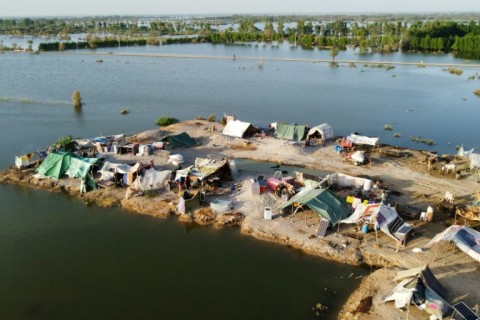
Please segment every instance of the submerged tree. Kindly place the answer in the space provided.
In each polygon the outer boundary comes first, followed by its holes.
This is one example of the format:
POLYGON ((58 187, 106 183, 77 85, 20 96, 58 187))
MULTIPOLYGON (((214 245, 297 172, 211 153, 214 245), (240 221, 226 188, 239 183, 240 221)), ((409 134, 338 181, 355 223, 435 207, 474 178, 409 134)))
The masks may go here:
POLYGON ((339 48, 335 45, 331 47, 330 52, 330 56, 332 57, 332 61, 335 61, 335 57, 337 56, 339 52, 339 48))
POLYGON ((80 92, 77 90, 75 90, 72 95, 72 104, 74 108, 79 108, 83 105, 81 95, 80 97, 80 92))

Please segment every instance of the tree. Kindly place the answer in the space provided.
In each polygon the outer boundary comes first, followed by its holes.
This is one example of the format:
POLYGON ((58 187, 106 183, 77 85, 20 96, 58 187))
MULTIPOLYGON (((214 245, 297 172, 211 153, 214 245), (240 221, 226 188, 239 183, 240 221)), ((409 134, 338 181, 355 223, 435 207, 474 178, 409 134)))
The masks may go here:
POLYGON ((28 45, 28 51, 31 52, 33 51, 32 47, 33 43, 33 40, 30 39, 27 41, 28 45))
POLYGON ((281 36, 285 35, 284 34, 284 24, 280 21, 279 20, 277 27, 277 33, 281 36))
POLYGON ((81 95, 80 97, 80 92, 77 90, 75 90, 72 95, 72 104, 74 108, 81 108, 82 104, 83 106, 81 95))
POLYGON ((330 52, 330 56, 332 57, 332 61, 335 61, 335 57, 338 55, 339 51, 338 47, 335 44, 333 47, 332 45, 330 52))

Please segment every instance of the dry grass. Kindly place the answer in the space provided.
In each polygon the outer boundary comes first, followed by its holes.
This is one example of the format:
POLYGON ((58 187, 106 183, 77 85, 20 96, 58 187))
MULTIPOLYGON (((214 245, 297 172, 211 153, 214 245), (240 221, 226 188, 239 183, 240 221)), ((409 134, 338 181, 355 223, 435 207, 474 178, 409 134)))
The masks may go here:
POLYGON ((230 149, 235 150, 243 150, 250 151, 257 150, 257 147, 254 145, 250 143, 244 143, 242 144, 235 144, 230 146, 230 149))

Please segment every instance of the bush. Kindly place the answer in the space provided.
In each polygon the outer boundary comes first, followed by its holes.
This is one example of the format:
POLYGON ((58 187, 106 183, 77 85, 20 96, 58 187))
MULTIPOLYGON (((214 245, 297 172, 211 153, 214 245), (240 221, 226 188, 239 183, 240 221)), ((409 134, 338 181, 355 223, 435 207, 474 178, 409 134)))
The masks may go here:
POLYGON ((72 95, 72 104, 75 108, 79 108, 81 107, 83 103, 82 104, 82 99, 78 90, 75 90, 72 95))
POLYGON ((474 90, 473 93, 478 96, 480 96, 480 89, 476 89, 478 90, 474 90))
POLYGON ((62 137, 61 137, 57 139, 57 140, 52 146, 53 148, 65 151, 73 151, 75 146, 75 142, 73 141, 73 137, 70 135, 62 137))
POLYGON ((168 126, 179 122, 179 120, 178 119, 166 116, 161 116, 163 117, 158 118, 156 122, 157 125, 162 126, 168 126))
POLYGON ((211 114, 210 114, 207 119, 209 122, 215 122, 216 120, 216 119, 215 115, 211 114))
POLYGON ((200 116, 200 115, 196 117, 195 120, 206 120, 206 118, 202 116, 200 116))
POLYGON ((400 138, 401 136, 401 134, 399 133, 395 133, 392 135, 396 138, 400 138))
POLYGON ((384 126, 384 130, 388 130, 389 131, 393 130, 393 126, 390 124, 385 124, 384 126))

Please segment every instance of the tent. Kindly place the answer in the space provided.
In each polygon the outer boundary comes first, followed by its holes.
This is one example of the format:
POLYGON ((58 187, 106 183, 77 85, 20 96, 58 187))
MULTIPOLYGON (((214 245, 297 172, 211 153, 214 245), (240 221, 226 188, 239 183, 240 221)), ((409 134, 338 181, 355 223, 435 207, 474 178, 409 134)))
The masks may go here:
POLYGON ((305 125, 301 125, 291 124, 290 125, 282 123, 277 123, 276 128, 274 135, 277 138, 300 141, 304 139, 307 127, 305 125))
POLYGON ((335 138, 334 137, 334 135, 332 127, 328 124, 324 123, 310 129, 307 134, 307 139, 316 135, 319 134, 323 140, 324 141, 335 138))
POLYGON ((352 215, 348 219, 344 219, 341 223, 355 223, 362 222, 377 223, 379 227, 383 232, 397 241, 404 242, 408 234, 413 229, 410 225, 404 222, 398 214, 395 208, 388 206, 383 203, 374 203, 366 206, 359 204, 352 215))
POLYGON ((457 246, 461 250, 476 260, 480 262, 480 232, 466 226, 453 225, 448 228, 442 232, 436 235, 427 245, 427 247, 430 247, 437 243, 441 241, 453 241, 457 246))
POLYGON ((376 138, 378 137, 372 138, 370 137, 357 135, 353 133, 346 137, 346 140, 350 141, 355 144, 359 144, 370 145, 375 146, 380 138, 376 138))
POLYGON ((170 144, 172 148, 188 147, 192 147, 197 145, 197 142, 190 136, 185 132, 183 132, 177 135, 169 135, 162 139, 162 141, 168 141, 170 144))
POLYGON ((231 172, 229 164, 226 159, 219 160, 215 159, 201 158, 197 157, 195 161, 195 166, 190 166, 184 169, 176 170, 175 180, 179 180, 181 177, 185 178, 188 176, 193 177, 202 181, 213 176, 217 176, 223 180, 229 180, 231 177, 231 172))
POLYGON ((344 202, 338 198, 336 194, 330 190, 326 189, 313 189, 309 190, 306 190, 299 193, 294 196, 288 201, 281 205, 278 209, 284 209, 296 203, 308 207, 327 219, 333 225, 337 224, 341 220, 346 218, 349 214, 350 210, 344 202))
POLYGON ((90 173, 91 166, 95 164, 100 159, 94 158, 83 158, 74 156, 70 153, 60 151, 56 151, 49 154, 42 163, 36 170, 37 174, 53 178, 58 179, 65 174, 72 178, 77 178, 81 179, 81 183, 80 190, 82 193, 86 191, 86 185, 88 185, 95 190, 96 185, 92 176, 90 173))
POLYGON ((223 130, 223 135, 234 137, 242 138, 247 136, 251 136, 256 133, 257 129, 251 124, 246 122, 244 122, 237 120, 232 120, 228 122, 227 123, 223 130))
POLYGON ((395 307, 402 308, 412 303, 421 309, 437 317, 435 318, 440 319, 449 311, 449 304, 447 300, 447 291, 436 278, 428 266, 422 267, 398 272, 394 280, 401 281, 382 302, 395 301, 395 307))
POLYGON ((143 177, 138 175, 132 186, 132 188, 140 190, 154 190, 159 189, 165 186, 165 182, 169 181, 172 172, 169 170, 158 171, 153 168, 144 171, 143 177))
POLYGON ((37 168, 36 172, 41 175, 58 179, 66 172, 70 165, 72 157, 73 156, 69 153, 61 151, 56 151, 50 153, 43 161, 41 165, 37 168))
POLYGON ((158 171, 153 168, 144 171, 142 176, 138 175, 133 183, 127 190, 126 195, 126 199, 129 199, 131 194, 136 191, 142 191, 157 190, 165 187, 167 183, 170 179, 172 171, 168 170, 158 171))

